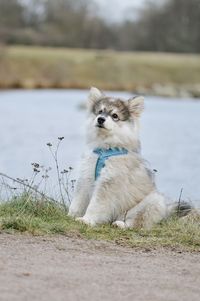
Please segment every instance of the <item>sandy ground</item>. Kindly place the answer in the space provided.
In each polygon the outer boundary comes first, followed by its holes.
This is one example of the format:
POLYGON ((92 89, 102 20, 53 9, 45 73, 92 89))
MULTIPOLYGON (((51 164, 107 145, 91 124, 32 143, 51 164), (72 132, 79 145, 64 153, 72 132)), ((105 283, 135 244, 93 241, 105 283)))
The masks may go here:
POLYGON ((93 241, 87 241, 69 238, 61 236, 57 237, 36 237, 21 235, 0 234, 0 300, 25 301, 30 301, 35 300, 46 301, 95 300, 117 300, 172 301, 191 301, 200 300, 200 253, 181 253, 164 250, 141 250, 121 247, 109 243, 93 241))

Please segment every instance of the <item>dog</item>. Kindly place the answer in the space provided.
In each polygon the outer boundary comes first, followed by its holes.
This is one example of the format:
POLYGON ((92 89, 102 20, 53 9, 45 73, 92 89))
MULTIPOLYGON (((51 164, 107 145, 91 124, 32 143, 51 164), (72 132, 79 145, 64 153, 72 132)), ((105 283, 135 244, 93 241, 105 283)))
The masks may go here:
POLYGON ((82 159, 80 175, 76 185, 75 194, 68 213, 72 217, 79 221, 91 226, 110 223, 117 227, 124 229, 129 228, 141 228, 150 229, 157 223, 169 216, 172 209, 167 206, 165 197, 157 191, 154 179, 154 174, 147 166, 146 161, 142 158, 140 150, 139 127, 139 120, 144 108, 144 100, 142 96, 137 96, 125 101, 119 98, 109 97, 96 88, 92 87, 90 91, 87 103, 88 116, 87 129, 87 149, 82 159))

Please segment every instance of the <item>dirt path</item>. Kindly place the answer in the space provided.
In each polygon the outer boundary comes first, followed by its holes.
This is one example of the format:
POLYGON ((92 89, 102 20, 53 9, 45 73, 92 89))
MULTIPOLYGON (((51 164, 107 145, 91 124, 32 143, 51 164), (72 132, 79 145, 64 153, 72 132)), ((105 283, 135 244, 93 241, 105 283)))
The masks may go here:
POLYGON ((106 300, 164 301, 200 301, 200 254, 178 253, 164 250, 154 251, 137 250, 119 247, 105 242, 87 241, 62 237, 36 237, 20 235, 16 235, 0 234, 0 300, 3 301, 38 301, 47 301, 106 300))

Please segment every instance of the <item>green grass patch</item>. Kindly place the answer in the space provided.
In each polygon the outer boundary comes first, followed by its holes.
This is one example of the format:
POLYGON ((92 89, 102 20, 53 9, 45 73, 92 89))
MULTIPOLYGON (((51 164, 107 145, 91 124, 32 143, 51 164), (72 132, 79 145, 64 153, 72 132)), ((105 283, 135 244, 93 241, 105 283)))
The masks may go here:
POLYGON ((200 55, 195 55, 156 53, 130 52, 122 52, 107 50, 92 50, 74 49, 35 47, 24 47, 16 46, 5 48, 0 55, 0 88, 88 88, 95 85, 102 89, 135 91, 136 92, 146 93, 150 92, 155 93, 177 94, 183 90, 194 96, 200 96, 200 55), (166 87, 163 91, 162 86, 166 87))
POLYGON ((36 235, 57 234, 88 239, 111 241, 123 246, 147 248, 167 247, 184 250, 195 251, 200 251, 200 218, 195 219, 191 218, 187 219, 180 219, 173 217, 154 227, 151 231, 139 230, 121 230, 109 225, 105 225, 93 228, 80 223, 67 216, 66 212, 60 204, 43 200, 37 200, 23 194, 22 196, 0 204, 0 230, 3 232, 27 232, 36 235))

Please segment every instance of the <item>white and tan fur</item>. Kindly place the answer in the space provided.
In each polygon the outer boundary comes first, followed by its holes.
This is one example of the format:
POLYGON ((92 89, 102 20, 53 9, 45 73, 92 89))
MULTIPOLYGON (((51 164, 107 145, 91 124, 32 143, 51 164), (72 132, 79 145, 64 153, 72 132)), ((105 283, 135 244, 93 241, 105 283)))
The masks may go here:
POLYGON ((139 119, 144 107, 144 101, 142 97, 136 97, 124 102, 120 99, 107 97, 96 88, 91 88, 87 104, 88 110, 87 146, 88 150, 83 157, 80 174, 77 184, 74 198, 69 209, 69 215, 76 218, 80 221, 92 226, 105 223, 112 223, 121 228, 130 228, 141 227, 149 229, 156 223, 160 222, 164 218, 168 216, 168 210, 163 195, 158 192, 155 185, 153 174, 147 167, 140 153, 139 128, 139 119), (110 157, 106 162, 105 166, 101 171, 100 175, 95 181, 95 169, 98 156, 92 151, 96 148, 101 148, 106 149, 115 147, 128 149, 128 154, 110 157), (102 115, 105 120, 102 128, 98 126, 98 117, 102 115))

